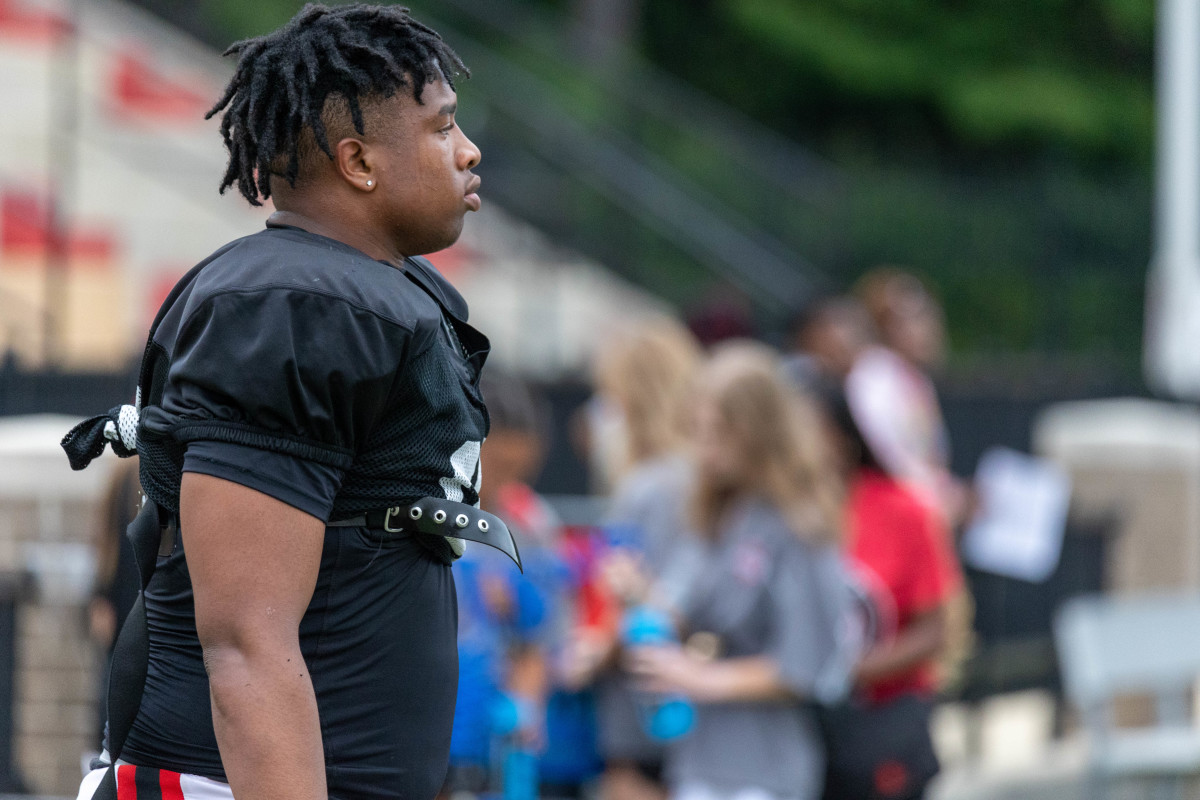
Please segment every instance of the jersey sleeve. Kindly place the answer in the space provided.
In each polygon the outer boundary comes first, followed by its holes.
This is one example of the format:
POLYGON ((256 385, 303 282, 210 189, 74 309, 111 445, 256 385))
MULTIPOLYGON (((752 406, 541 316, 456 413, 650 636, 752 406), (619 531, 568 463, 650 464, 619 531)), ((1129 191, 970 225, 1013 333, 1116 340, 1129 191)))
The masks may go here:
MULTIPOLYGON (((239 467, 245 475, 272 473, 250 488, 262 489, 296 480, 310 488, 326 485, 348 467, 387 405, 410 338, 405 327, 336 297, 288 288, 223 293, 209 298, 192 310, 180 328, 159 408, 163 426, 176 441, 189 446, 194 442, 219 443, 230 448, 198 447, 189 460, 193 471, 207 471, 249 486, 252 478, 238 479, 239 467), (315 467, 289 466, 280 457, 309 462, 315 467), (224 465, 207 470, 202 463, 224 465)), ((279 497, 296 506, 295 498, 279 497)))
POLYGON ((328 520, 344 473, 341 469, 286 454, 253 448, 227 442, 199 440, 188 443, 181 471, 209 475, 233 482, 260 492, 322 520, 328 520))

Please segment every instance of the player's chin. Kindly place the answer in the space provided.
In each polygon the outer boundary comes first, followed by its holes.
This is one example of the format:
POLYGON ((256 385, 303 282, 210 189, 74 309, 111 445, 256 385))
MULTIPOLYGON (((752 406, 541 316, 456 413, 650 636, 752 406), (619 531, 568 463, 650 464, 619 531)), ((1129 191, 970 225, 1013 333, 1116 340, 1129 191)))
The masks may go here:
POLYGON ((459 238, 464 227, 465 217, 465 213, 458 215, 448 230, 446 238, 447 240, 446 247, 453 245, 459 238))
POLYGON ((455 215, 453 220, 448 221, 446 225, 435 234, 429 236, 418 249, 422 255, 437 252, 449 248, 457 242, 464 226, 465 212, 455 215))

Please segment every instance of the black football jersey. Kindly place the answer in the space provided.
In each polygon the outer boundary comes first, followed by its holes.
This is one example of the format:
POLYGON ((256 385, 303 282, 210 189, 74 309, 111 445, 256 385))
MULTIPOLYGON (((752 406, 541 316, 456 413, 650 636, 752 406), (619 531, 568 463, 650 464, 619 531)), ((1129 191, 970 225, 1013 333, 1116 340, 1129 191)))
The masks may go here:
POLYGON ((140 383, 144 405, 139 431, 143 486, 148 495, 165 509, 177 511, 180 472, 187 443, 199 440, 232 442, 296 456, 345 471, 329 519, 341 519, 431 495, 477 504, 478 455, 489 421, 476 384, 489 347, 486 338, 467 324, 467 303, 424 259, 408 258, 402 271, 336 241, 294 228, 270 228, 226 246, 183 277, 159 312, 143 365, 140 383))
MULTIPOLYGON (((340 242, 287 226, 270 228, 225 246, 186 275, 165 301, 152 329, 139 382, 142 409, 137 439, 144 490, 160 506, 177 512, 181 474, 189 445, 271 455, 319 467, 335 477, 326 519, 339 520, 432 495, 475 504, 480 479, 479 450, 489 425, 477 382, 489 348, 486 338, 468 325, 466 304, 453 287, 422 259, 406 259, 403 269, 377 261, 340 242)), ((445 774, 457 681, 456 604, 451 569, 420 541, 429 537, 389 536, 363 528, 329 527, 326 533, 317 587, 299 633, 320 713, 330 797, 433 797, 445 774)), ((171 557, 161 559, 145 596, 152 648, 145 695, 121 758, 132 763, 224 779, 212 726, 209 692, 194 620, 185 528, 171 557)), ((240 468, 251 474, 264 463, 250 459, 240 468)))

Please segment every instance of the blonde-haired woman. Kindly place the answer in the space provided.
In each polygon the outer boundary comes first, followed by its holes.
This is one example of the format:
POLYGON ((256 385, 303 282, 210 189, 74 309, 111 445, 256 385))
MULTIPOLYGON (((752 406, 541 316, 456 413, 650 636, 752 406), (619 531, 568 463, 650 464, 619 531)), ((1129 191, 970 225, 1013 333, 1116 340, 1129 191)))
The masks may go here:
MULTIPOLYGON (((688 397, 703 357, 699 345, 682 324, 667 317, 627 327, 607 342, 595 360, 592 449, 599 454, 604 483, 612 488, 604 526, 612 545, 603 561, 602 572, 619 606, 641 601, 648 586, 641 576, 660 574, 669 559, 673 543, 687 525, 684 503, 691 481, 691 466, 686 454, 689 431, 688 397)), ((596 681, 599 750, 605 765, 601 791, 607 800, 661 800, 664 793, 661 781, 663 746, 644 732, 628 677, 620 668, 618 630, 608 630, 603 638, 590 643, 590 668, 601 668, 596 681)))
POLYGON ((699 344, 683 324, 667 316, 636 324, 619 332, 597 352, 593 373, 596 396, 595 413, 601 419, 597 432, 605 434, 601 440, 592 443, 602 462, 598 465, 601 479, 619 495, 623 484, 630 484, 630 473, 647 465, 678 456, 687 441, 689 430, 688 397, 702 354, 699 344))
POLYGON ((701 373, 696 398, 697 483, 692 508, 698 535, 693 547, 691 577, 678 608, 684 639, 706 646, 645 648, 633 654, 632 665, 650 691, 687 694, 697 706, 694 731, 671 748, 667 766, 668 784, 676 800, 810 800, 821 796, 825 757, 815 720, 798 701, 833 691, 844 684, 848 667, 839 664, 839 641, 848 598, 837 542, 840 523, 840 490, 824 451, 821 425, 815 411, 782 380, 777 359, 769 349, 753 344, 730 344, 719 349, 701 373))

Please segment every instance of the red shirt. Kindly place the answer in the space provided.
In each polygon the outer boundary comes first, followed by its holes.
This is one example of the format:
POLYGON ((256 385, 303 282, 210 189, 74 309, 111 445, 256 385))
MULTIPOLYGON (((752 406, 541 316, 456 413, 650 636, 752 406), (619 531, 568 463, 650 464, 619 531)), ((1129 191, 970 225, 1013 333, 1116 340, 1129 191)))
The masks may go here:
MULTIPOLYGON (((871 586, 884 620, 893 622, 890 632, 885 625, 884 636, 904 630, 915 616, 943 605, 961 586, 961 573, 945 526, 937 512, 929 507, 910 489, 883 473, 872 470, 862 470, 851 483, 848 501, 848 542, 850 554, 871 586)), ((933 660, 867 687, 867 695, 878 703, 908 692, 930 694, 937 688, 933 660)))

